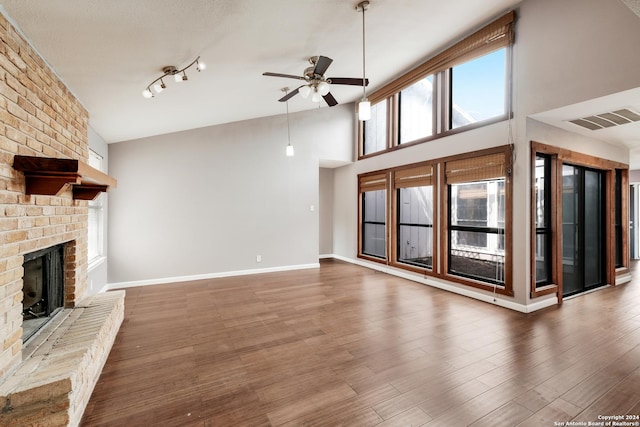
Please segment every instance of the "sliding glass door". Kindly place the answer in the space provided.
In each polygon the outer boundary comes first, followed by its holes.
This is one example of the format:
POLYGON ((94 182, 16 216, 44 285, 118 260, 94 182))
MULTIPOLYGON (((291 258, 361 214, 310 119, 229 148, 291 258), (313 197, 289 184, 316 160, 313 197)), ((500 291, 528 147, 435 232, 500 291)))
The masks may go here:
POLYGON ((563 296, 568 296, 601 286, 605 283, 605 178, 604 173, 600 171, 566 164, 562 165, 562 252, 563 296))

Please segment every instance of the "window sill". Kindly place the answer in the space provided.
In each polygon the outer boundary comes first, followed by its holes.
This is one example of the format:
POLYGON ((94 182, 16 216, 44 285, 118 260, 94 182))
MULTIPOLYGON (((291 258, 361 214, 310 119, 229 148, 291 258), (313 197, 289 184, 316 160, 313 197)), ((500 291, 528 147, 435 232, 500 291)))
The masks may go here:
POLYGON ((98 267, 105 262, 106 262, 107 258, 104 256, 99 256, 89 260, 87 270, 89 272, 98 267))

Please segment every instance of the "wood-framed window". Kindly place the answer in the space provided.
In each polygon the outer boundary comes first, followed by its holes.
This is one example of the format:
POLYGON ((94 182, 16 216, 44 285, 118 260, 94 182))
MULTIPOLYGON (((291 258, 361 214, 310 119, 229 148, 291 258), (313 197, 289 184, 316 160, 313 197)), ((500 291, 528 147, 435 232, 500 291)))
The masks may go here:
POLYGON ((378 262, 386 262, 387 258, 387 173, 373 173, 359 176, 359 227, 358 252, 359 256, 378 262))
POLYGON ((441 212, 442 223, 441 240, 443 259, 443 273, 448 279, 505 295, 513 295, 512 278, 512 225, 511 147, 507 146, 460 156, 446 160, 442 169, 443 181, 441 188, 441 212))
POLYGON ((358 257, 391 265, 395 267, 506 295, 513 295, 511 278, 512 188, 510 176, 511 164, 511 146, 504 146, 485 150, 358 175, 359 198, 358 257))
POLYGON ((535 231, 532 237, 532 261, 533 283, 532 294, 538 296, 556 292, 557 270, 553 263, 553 246, 557 236, 556 228, 553 219, 556 215, 557 204, 553 203, 551 198, 553 194, 552 190, 556 184, 556 176, 551 172, 558 170, 555 166, 556 159, 549 155, 533 152, 533 157, 531 203, 533 213, 532 218, 533 227, 535 231))
POLYGON ((369 157, 402 147, 424 142, 451 134, 504 120, 510 117, 510 100, 511 47, 514 42, 515 11, 511 11, 381 88, 369 96, 372 107, 372 118, 365 122, 359 122, 359 158, 369 157))
MULTIPOLYGON (((616 274, 626 274, 629 268, 628 231, 628 198, 626 189, 628 184, 628 165, 532 141, 531 148, 531 284, 530 292, 532 298, 552 293, 556 293, 559 303, 570 289, 569 272, 577 268, 571 257, 577 254, 598 250, 595 259, 599 262, 586 262, 583 275, 602 267, 602 284, 615 284, 616 274), (596 228, 601 231, 588 238, 580 235, 580 227, 586 227, 592 231, 596 228), (571 220, 579 211, 584 218, 583 222, 571 220), (586 186, 597 189, 590 195, 584 195, 586 186), (597 247, 587 247, 593 240, 600 242, 597 247)), ((581 277, 586 286, 590 282, 581 277)))
POLYGON ((615 261, 614 261, 616 272, 624 272, 628 271, 628 260, 626 265, 624 261, 630 259, 628 239, 628 228, 625 232, 624 224, 629 224, 628 213, 628 190, 629 186, 628 179, 628 170, 616 168, 614 172, 614 204, 615 208, 614 216, 615 220, 614 225, 615 245, 615 261))
POLYGON ((392 174, 391 221, 394 232, 391 261, 393 265, 410 270, 425 273, 434 270, 435 237, 434 224, 437 224, 435 216, 436 212, 435 206, 437 194, 434 190, 434 166, 429 163, 422 163, 392 170, 392 174))

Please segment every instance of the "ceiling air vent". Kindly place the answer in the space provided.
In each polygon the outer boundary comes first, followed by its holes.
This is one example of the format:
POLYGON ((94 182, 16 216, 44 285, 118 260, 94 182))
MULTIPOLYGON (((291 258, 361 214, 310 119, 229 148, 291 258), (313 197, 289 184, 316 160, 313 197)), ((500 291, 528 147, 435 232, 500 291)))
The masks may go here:
POLYGON ((600 114, 572 120, 570 122, 590 130, 596 130, 625 124, 640 121, 640 113, 639 113, 626 108, 600 114))

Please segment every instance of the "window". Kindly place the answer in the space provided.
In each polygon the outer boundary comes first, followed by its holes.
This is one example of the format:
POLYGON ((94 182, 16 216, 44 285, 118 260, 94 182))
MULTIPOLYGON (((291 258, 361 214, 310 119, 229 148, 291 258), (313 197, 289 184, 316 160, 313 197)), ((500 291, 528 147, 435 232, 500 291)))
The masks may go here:
POLYGON ((386 259, 386 246, 387 242, 386 237, 386 176, 384 173, 360 177, 361 218, 360 247, 361 247, 360 254, 384 260, 386 259))
POLYGON ((447 186, 448 232, 447 274, 490 283, 505 287, 505 213, 507 209, 505 193, 506 175, 506 157, 504 152, 488 155, 464 158, 450 161, 445 164, 445 177, 447 186))
POLYGON ((504 284, 504 221, 499 219, 504 217, 504 199, 499 195, 504 193, 504 179, 482 182, 454 184, 449 186, 450 223, 449 228, 449 273, 499 284, 504 284))
POLYGON ((624 267, 623 256, 623 225, 622 227, 623 220, 622 197, 623 193, 622 188, 623 188, 622 169, 615 169, 614 175, 615 183, 614 182, 615 190, 615 212, 614 216, 615 220, 615 267, 618 268, 624 267))
MULTIPOLYGON (((88 260, 90 263, 98 259, 103 256, 103 231, 104 227, 103 208, 103 199, 105 196, 103 192, 93 200, 89 201, 88 208, 88 260)), ((102 157, 90 149, 89 154, 89 165, 94 168, 100 170, 102 169, 102 157)))
POLYGON ((432 180, 432 165, 426 165, 399 170, 394 173, 394 188, 396 192, 396 206, 395 210, 396 226, 396 254, 397 262, 422 268, 433 269, 433 246, 434 242, 433 227, 433 220, 434 206, 432 180))
POLYGON ((515 11, 506 14, 373 93, 369 96, 369 100, 379 111, 372 111, 373 116, 371 120, 359 123, 361 131, 360 150, 361 156, 379 154, 405 145, 422 142, 447 135, 453 131, 468 129, 508 118, 510 113, 508 100, 511 95, 508 84, 511 65, 509 55, 514 38, 515 11))
POLYGON ((506 97, 506 47, 497 51, 454 67, 451 70, 451 88, 452 98, 450 116, 450 128, 453 129, 497 117, 504 117, 506 113, 505 101, 506 97))
POLYGON ((433 106, 433 76, 428 76, 401 91, 399 95, 399 106, 400 130, 399 143, 402 144, 424 138, 433 135, 433 125, 434 121, 433 106))
POLYGON ((509 178, 511 146, 504 146, 444 159, 412 164, 358 175, 358 209, 359 213, 358 242, 358 257, 374 261, 387 263, 391 266, 507 295, 513 295, 511 276, 511 186, 509 178))
POLYGON ((552 265, 551 252, 552 244, 551 221, 551 159, 547 156, 539 154, 535 155, 534 190, 534 204, 535 248, 534 252, 535 264, 535 284, 536 288, 548 285, 552 283, 552 265))
POLYGON ((371 119, 365 122, 364 121, 363 134, 364 132, 363 138, 365 142, 363 148, 363 155, 385 150, 387 147, 387 115, 388 111, 387 106, 387 100, 379 102, 371 106, 371 119))

